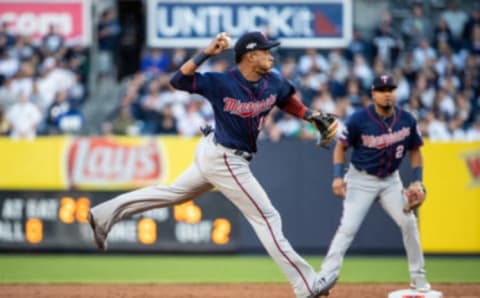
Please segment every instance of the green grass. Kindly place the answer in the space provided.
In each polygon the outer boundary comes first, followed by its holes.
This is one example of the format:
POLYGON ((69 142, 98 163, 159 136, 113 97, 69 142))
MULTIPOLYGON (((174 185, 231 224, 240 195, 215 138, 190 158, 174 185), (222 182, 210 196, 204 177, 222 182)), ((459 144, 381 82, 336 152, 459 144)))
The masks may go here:
MULTIPOLYGON (((263 283, 286 282, 285 278, 276 265, 270 258, 263 256, 186 256, 118 255, 14 255, 6 254, 0 256, 0 283, 233 283, 252 282, 263 283)), ((405 257, 347 257, 343 266, 340 282, 352 283, 359 282, 404 282, 408 280, 407 263, 405 257)), ((453 282, 480 283, 480 257, 428 257, 426 261, 429 280, 434 283, 443 282, 453 282)), ((317 269, 322 258, 317 257, 306 258, 317 269)))

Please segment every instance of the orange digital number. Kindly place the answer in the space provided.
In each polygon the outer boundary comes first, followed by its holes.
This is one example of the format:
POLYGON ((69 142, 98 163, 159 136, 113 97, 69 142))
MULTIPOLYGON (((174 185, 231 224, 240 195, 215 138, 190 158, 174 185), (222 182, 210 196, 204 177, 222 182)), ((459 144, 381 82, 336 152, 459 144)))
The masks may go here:
POLYGON ((138 238, 141 243, 149 245, 149 244, 153 244, 157 239, 157 226, 156 222, 152 219, 148 218, 144 218, 139 221, 137 226, 138 232, 138 238))
POLYGON ((39 219, 35 218, 32 218, 28 219, 25 226, 25 230, 26 240, 30 243, 36 244, 41 242, 43 239, 43 222, 39 219))
POLYGON ((58 212, 58 216, 61 222, 67 224, 72 224, 76 221, 82 223, 88 223, 88 215, 90 208, 90 202, 89 198, 85 197, 81 197, 76 200, 71 197, 63 197, 60 202, 60 207, 58 212))
POLYGON ((177 222, 181 222, 183 221, 190 224, 195 224, 201 221, 202 217, 202 212, 201 208, 192 201, 188 201, 188 202, 178 205, 174 206, 174 216, 177 222))
POLYGON ((76 218, 78 222, 83 223, 87 223, 88 221, 88 216, 90 209, 90 200, 86 197, 82 197, 77 200, 76 205, 76 218))
POLYGON ((58 216, 61 222, 65 223, 66 224, 70 224, 74 222, 75 218, 75 200, 71 197, 63 197, 60 202, 60 207, 58 212, 58 216))
POLYGON ((230 239, 229 236, 230 236, 231 228, 231 224, 229 220, 224 218, 219 218, 215 220, 213 224, 213 228, 211 236, 213 242, 219 245, 224 245, 228 243, 230 239))

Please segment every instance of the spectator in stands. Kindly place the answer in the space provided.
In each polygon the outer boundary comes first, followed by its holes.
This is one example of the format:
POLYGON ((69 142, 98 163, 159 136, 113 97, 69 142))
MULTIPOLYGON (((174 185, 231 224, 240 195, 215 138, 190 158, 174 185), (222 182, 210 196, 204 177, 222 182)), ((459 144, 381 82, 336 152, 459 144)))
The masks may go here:
POLYGON ((118 51, 119 38, 121 29, 116 16, 115 10, 112 8, 107 8, 102 14, 99 22, 97 26, 98 38, 98 65, 97 65, 99 73, 102 77, 114 75, 114 70, 117 59, 116 59, 118 51))
POLYGON ((406 18, 404 20, 402 24, 402 33, 406 41, 406 45, 407 49, 411 49, 415 47, 418 47, 421 40, 431 40, 432 34, 432 26, 430 20, 425 16, 424 11, 423 2, 417 0, 412 3, 412 14, 406 18))
POLYGON ((191 137, 201 135, 200 127, 204 127, 206 123, 205 119, 201 115, 200 110, 202 103, 200 100, 191 100, 187 105, 186 114, 178 120, 178 131, 181 136, 191 137))
POLYGON ((280 119, 276 121, 276 126, 282 138, 299 138, 302 130, 302 125, 300 121, 289 113, 284 113, 280 111, 281 116, 280 119))
POLYGON ((53 103, 49 106, 46 112, 46 127, 47 133, 52 135, 55 134, 59 134, 63 133, 61 125, 61 121, 62 117, 68 113, 71 109, 71 105, 68 100, 68 92, 65 90, 61 91, 58 91, 55 96, 53 103))
POLYGON ((454 48, 459 44, 455 41, 449 27, 448 28, 448 23, 442 18, 440 18, 436 25, 434 29, 433 38, 433 47, 437 50, 439 50, 440 44, 445 43, 447 43, 449 47, 454 48))
POLYGON ((353 36, 347 48, 346 54, 349 60, 353 62, 354 56, 359 55, 363 56, 367 61, 367 62, 371 62, 372 58, 372 54, 371 50, 372 47, 370 42, 365 38, 363 36, 361 31, 357 29, 355 29, 353 33, 353 36))
POLYGON ((464 41, 463 46, 468 45, 469 41, 471 40, 473 35, 473 31, 475 27, 480 26, 480 3, 476 2, 474 5, 473 9, 469 18, 467 22, 465 23, 462 36, 464 41))
POLYGON ((10 132, 10 136, 14 139, 26 139, 30 140, 36 138, 36 132, 41 120, 41 114, 37 106, 30 102, 28 97, 29 96, 23 93, 20 93, 17 98, 17 102, 11 106, 7 112, 6 118, 11 128, 10 132))
POLYGON ((42 38, 41 47, 41 52, 44 57, 53 57, 58 60, 62 60, 66 52, 65 42, 64 37, 60 34, 58 29, 56 25, 49 25, 48 33, 42 38))
POLYGON ((318 53, 316 49, 312 48, 307 48, 304 54, 299 58, 298 65, 298 69, 301 74, 305 75, 313 73, 328 72, 329 64, 324 55, 318 53))
POLYGON ((0 136, 4 136, 9 134, 9 132, 10 128, 9 123, 6 118, 5 111, 4 107, 0 105, 0 136))
POLYGON ((131 112, 130 106, 127 101, 124 101, 119 108, 115 113, 110 121, 111 125, 111 132, 115 135, 137 135, 140 133, 139 128, 131 112))
POLYGON ((417 66, 418 67, 425 65, 427 60, 430 59, 436 59, 437 54, 436 53, 435 49, 431 46, 429 40, 427 39, 422 39, 417 47, 414 48, 413 53, 414 62, 417 66))
POLYGON ((3 107, 6 112, 16 101, 16 95, 12 87, 13 78, 11 77, 6 77, 5 81, 4 81, 3 85, 0 86, 0 107, 3 107))
POLYGON ((392 24, 391 14, 388 12, 383 12, 382 18, 380 22, 375 29, 373 38, 372 42, 373 46, 373 57, 379 58, 383 60, 383 62, 392 67, 398 58, 400 50, 403 48, 403 43, 398 33, 394 28, 392 24))
POLYGON ((463 31, 465 25, 468 20, 468 14, 463 11, 464 10, 459 9, 458 2, 457 0, 448 1, 447 9, 441 14, 441 19, 445 20, 452 35, 454 42, 455 46, 453 47, 457 48, 457 45, 461 44, 461 42, 463 31))
POLYGON ((143 72, 147 75, 152 77, 159 74, 164 73, 168 71, 170 66, 170 57, 165 52, 158 48, 153 48, 148 50, 146 54, 142 58, 140 68, 142 72, 143 72))
POLYGON ((0 48, 5 47, 5 48, 12 47, 15 43, 15 35, 11 34, 8 27, 9 26, 7 21, 2 21, 0 24, 0 39, 5 41, 1 43, 0 44, 0 48))
POLYGON ((466 140, 469 141, 480 141, 480 114, 478 114, 477 117, 477 119, 473 126, 469 129, 467 130, 466 135, 466 140))

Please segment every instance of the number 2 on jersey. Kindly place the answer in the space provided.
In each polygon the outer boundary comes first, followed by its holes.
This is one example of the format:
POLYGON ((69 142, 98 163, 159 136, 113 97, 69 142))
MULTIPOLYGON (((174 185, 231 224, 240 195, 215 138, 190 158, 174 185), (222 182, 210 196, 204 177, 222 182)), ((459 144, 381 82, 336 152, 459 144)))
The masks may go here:
POLYGON ((404 145, 399 145, 396 149, 395 158, 397 159, 401 159, 403 157, 404 151, 404 145))

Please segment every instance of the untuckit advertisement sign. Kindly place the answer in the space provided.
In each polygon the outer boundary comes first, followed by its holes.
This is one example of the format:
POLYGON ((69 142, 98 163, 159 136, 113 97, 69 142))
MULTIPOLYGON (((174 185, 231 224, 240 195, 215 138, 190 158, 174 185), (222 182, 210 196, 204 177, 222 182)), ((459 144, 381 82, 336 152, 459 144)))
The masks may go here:
POLYGON ((352 17, 352 0, 302 0, 296 1, 274 0, 246 0, 242 1, 220 0, 148 0, 147 5, 147 44, 152 47, 195 47, 206 46, 211 39, 218 33, 224 31, 229 33, 234 40, 247 31, 260 31, 280 40, 283 47, 289 48, 310 47, 326 48, 347 46, 351 39, 353 22, 352 17))
POLYGON ((15 34, 32 36, 37 42, 48 33, 50 27, 54 26, 57 31, 66 39, 67 43, 80 43, 86 45, 90 44, 91 40, 91 21, 90 6, 91 2, 87 0, 0 0, 0 23, 6 23, 9 31, 15 34))

